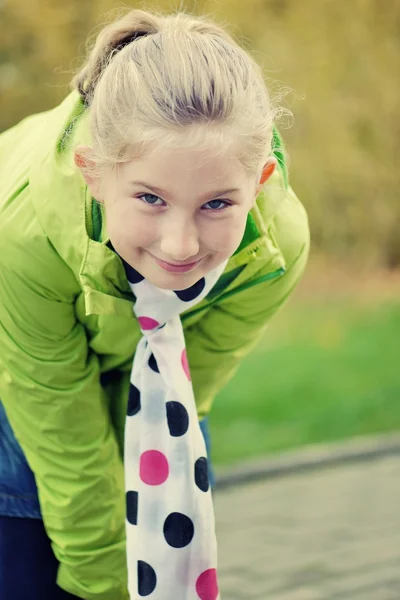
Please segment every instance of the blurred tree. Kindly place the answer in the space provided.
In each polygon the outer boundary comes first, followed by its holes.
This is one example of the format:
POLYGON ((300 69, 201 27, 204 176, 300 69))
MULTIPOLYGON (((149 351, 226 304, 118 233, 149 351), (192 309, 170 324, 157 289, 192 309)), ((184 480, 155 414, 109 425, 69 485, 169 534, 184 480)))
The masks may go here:
MULTIPOLYGON (((228 29, 239 43, 249 51, 262 66, 272 90, 280 91, 273 81, 278 80, 294 90, 287 100, 295 116, 295 127, 280 123, 291 157, 291 183, 310 214, 314 251, 320 250, 359 266, 398 266, 400 262, 400 237, 397 230, 400 219, 398 156, 400 152, 400 121, 398 117, 400 57, 400 2, 383 2, 379 0, 301 0, 249 0, 245 3, 241 0, 159 0, 153 3, 131 2, 124 7, 150 9, 154 6, 167 12, 180 9, 196 14, 209 14, 228 29)), ((61 3, 50 0, 3 0, 0 9, 2 32, 0 40, 0 131, 11 126, 26 115, 53 107, 69 92, 68 81, 85 56, 85 42, 88 34, 94 34, 121 10, 112 0, 71 0, 61 3)))

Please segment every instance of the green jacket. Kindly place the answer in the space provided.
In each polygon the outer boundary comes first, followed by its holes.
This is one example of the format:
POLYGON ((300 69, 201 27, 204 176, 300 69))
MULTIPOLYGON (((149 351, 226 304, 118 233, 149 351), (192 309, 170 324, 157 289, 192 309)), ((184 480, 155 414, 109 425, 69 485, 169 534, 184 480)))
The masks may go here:
MULTIPOLYGON (((88 143, 87 113, 75 91, 53 110, 30 116, 0 136, 0 396, 12 427, 36 479, 43 519, 59 564, 58 583, 64 589, 86 600, 126 600, 125 501, 122 455, 124 422, 131 366, 140 331, 132 309, 133 298, 120 258, 110 249, 102 210, 90 195, 82 177, 74 166, 72 148, 78 143, 88 143)), ((229 262, 223 275, 207 298, 182 315, 194 390, 200 418, 206 416, 216 395, 232 377, 241 361, 259 341, 272 317, 288 298, 304 272, 309 250, 309 230, 306 212, 287 182, 287 175, 278 132, 274 134, 279 167, 263 187, 250 214, 243 241, 229 262)))

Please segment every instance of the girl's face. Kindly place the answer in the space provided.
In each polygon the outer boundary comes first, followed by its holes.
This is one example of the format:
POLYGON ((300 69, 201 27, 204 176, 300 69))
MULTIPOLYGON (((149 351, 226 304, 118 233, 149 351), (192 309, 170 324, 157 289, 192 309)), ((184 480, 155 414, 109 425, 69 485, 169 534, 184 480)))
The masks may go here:
POLYGON ((214 157, 208 152, 159 149, 150 155, 119 165, 117 173, 102 180, 102 198, 96 181, 87 180, 93 196, 105 205, 107 232, 116 251, 135 269, 156 286, 166 289, 181 290, 189 287, 232 255, 240 244, 244 233, 248 213, 254 204, 258 191, 255 179, 250 181, 238 159, 230 157, 214 157))

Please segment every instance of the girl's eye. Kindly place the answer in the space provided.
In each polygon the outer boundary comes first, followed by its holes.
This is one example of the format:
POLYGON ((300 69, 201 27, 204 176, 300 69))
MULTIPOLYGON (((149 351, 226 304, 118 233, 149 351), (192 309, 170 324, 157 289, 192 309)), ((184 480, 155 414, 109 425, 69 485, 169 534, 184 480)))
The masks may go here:
POLYGON ((160 204, 156 204, 156 201, 148 201, 144 199, 146 198, 150 198, 154 199, 163 201, 158 197, 152 194, 147 193, 139 196, 138 197, 138 198, 143 199, 144 202, 149 205, 153 205, 160 206, 160 204))
MULTIPOLYGON (((137 197, 141 199, 148 205, 162 206, 164 201, 157 196, 149 193, 145 193, 147 194, 142 194, 137 197), (156 201, 160 200, 161 204, 156 201), (149 201, 148 199, 152 199, 149 201)), ((227 202, 222 200, 212 200, 205 204, 205 207, 209 206, 209 210, 219 211, 220 212, 231 205, 227 202)))
POLYGON ((216 210, 221 211, 231 205, 227 202, 222 200, 213 200, 211 201, 210 201, 203 206, 205 206, 209 205, 211 210, 216 210), (222 205, 223 206, 218 206, 218 205, 222 205))

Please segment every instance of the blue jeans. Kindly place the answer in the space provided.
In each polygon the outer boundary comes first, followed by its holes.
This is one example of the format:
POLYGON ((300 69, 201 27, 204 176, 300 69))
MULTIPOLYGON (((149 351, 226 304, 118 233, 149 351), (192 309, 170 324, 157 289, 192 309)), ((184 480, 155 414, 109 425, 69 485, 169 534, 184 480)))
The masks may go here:
POLYGON ((49 539, 45 531, 43 523, 40 519, 0 516, 0 598, 6 600, 73 600, 79 598, 61 589, 56 583, 57 572, 59 564, 52 551, 49 539))
POLYGON ((212 448, 211 443, 211 439, 209 429, 208 418, 205 418, 200 421, 200 426, 205 442, 207 452, 208 462, 208 470, 209 480, 211 488, 215 488, 215 476, 212 463, 211 452, 212 448))

